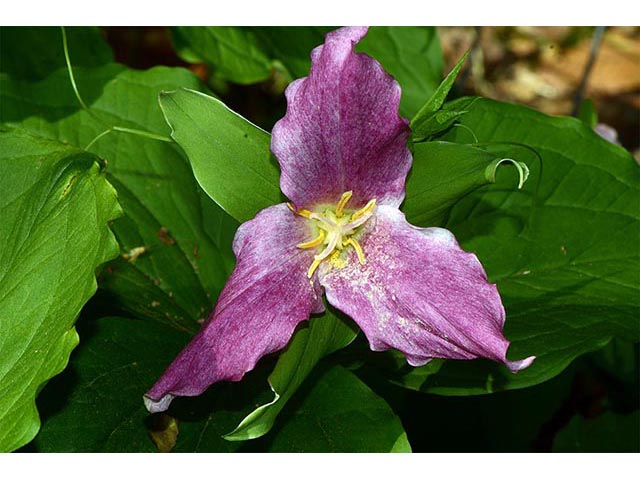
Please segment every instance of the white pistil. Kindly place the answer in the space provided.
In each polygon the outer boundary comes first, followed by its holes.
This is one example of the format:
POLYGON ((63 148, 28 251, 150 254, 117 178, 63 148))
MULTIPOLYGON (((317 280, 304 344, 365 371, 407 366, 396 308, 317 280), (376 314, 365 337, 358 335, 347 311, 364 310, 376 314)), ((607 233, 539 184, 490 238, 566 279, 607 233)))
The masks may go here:
POLYGON ((375 199, 369 201, 366 205, 349 216, 343 216, 344 209, 353 192, 345 192, 342 196, 334 211, 327 209, 323 214, 302 210, 294 211, 299 215, 317 222, 317 226, 320 230, 320 235, 315 239, 298 245, 298 248, 313 248, 325 244, 325 248, 318 254, 314 256, 314 260, 308 271, 308 275, 310 279, 322 261, 333 255, 339 255, 338 252, 347 246, 354 247, 360 263, 364 264, 366 260, 360 244, 352 237, 357 229, 369 220, 373 215, 376 203, 375 199))

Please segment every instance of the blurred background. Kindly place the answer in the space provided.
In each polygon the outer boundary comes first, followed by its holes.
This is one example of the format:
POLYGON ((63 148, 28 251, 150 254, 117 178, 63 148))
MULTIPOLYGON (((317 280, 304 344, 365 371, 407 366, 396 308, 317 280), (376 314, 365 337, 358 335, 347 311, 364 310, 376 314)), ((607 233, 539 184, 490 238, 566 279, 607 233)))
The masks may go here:
MULTIPOLYGON (((471 56, 457 82, 458 94, 479 95, 504 101, 523 103, 551 115, 573 115, 583 99, 592 100, 599 121, 616 131, 602 127, 640 161, 640 27, 446 27, 437 27, 445 61, 445 70, 449 71, 466 50, 471 49, 471 56)), ((218 82, 205 63, 185 63, 175 52, 168 27, 107 27, 102 30, 115 52, 116 60, 135 68, 149 68, 156 65, 180 65, 192 70, 218 93, 222 92, 230 106, 268 130, 285 109, 282 91, 286 83, 278 78, 279 72, 275 70, 271 78, 257 85, 242 86, 218 82)))

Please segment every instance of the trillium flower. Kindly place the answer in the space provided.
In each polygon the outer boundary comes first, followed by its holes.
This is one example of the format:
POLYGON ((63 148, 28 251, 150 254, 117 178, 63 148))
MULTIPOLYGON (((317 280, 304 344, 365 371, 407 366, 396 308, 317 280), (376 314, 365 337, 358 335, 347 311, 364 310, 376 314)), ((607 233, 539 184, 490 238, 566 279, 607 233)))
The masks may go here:
POLYGON ((397 114, 402 89, 375 59, 354 52, 354 45, 366 34, 367 28, 345 27, 327 34, 325 43, 312 51, 310 76, 292 82, 286 90, 288 113, 274 126, 271 147, 281 166, 281 190, 291 202, 268 207, 239 227, 232 246, 238 262, 219 298, 215 309, 201 330, 144 397, 150 412, 166 410, 174 396, 196 396, 218 381, 239 381, 262 357, 286 347, 298 324, 323 311, 323 291, 329 303, 351 317, 360 327, 375 352, 394 348, 404 353, 409 364, 419 366, 434 358, 467 359, 485 357, 502 363, 514 372, 529 366, 535 357, 512 362, 505 358, 509 342, 501 334, 506 316, 496 286, 490 283, 476 255, 462 251, 452 233, 442 228, 417 228, 408 223, 399 208, 405 196, 405 180, 413 159, 406 145, 409 133, 408 122, 397 114))

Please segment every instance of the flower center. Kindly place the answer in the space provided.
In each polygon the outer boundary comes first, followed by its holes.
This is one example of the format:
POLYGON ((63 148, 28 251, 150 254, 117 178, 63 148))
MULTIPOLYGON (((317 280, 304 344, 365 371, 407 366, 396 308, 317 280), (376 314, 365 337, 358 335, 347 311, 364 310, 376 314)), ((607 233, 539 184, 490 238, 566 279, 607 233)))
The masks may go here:
POLYGON ((347 204, 353 193, 349 191, 342 194, 341 199, 334 208, 327 208, 321 213, 313 212, 303 209, 295 210, 292 204, 288 204, 289 208, 296 214, 308 219, 314 223, 318 232, 318 236, 312 240, 297 245, 298 248, 305 249, 324 246, 321 252, 315 256, 307 274, 310 279, 323 260, 329 258, 334 264, 338 264, 338 257, 344 248, 350 246, 355 249, 360 263, 364 264, 366 260, 361 246, 353 236, 357 231, 373 214, 375 208, 376 200, 372 199, 362 208, 351 213, 344 211, 347 204))

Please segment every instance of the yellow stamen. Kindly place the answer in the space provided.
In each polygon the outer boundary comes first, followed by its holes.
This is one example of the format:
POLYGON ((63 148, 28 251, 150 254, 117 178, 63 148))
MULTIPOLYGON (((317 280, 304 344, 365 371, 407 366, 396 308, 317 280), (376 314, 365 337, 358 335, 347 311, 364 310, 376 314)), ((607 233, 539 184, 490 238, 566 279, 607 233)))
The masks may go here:
POLYGON ((348 238, 342 242, 343 246, 351 245, 355 250, 357 254, 360 264, 364 264, 366 261, 363 250, 358 241, 353 238, 348 238))
POLYGON ((344 193, 343 193, 339 202, 336 207, 335 213, 337 218, 343 217, 342 216, 344 208, 349 200, 352 196, 352 191, 348 191, 344 193))
POLYGON ((320 264, 322 260, 323 259, 319 259, 315 258, 309 269, 307 274, 308 278, 311 278, 316 270, 320 264))
POLYGON ((324 240, 325 236, 324 230, 320 230, 319 236, 310 241, 298 244, 296 248, 305 249, 312 248, 317 246, 321 244, 324 240))
POLYGON ((287 205, 290 210, 296 214, 305 218, 310 219, 311 213, 313 213, 308 210, 304 209, 300 209, 296 210, 293 204, 289 202, 288 201, 287 205))
POLYGON ((308 249, 320 247, 321 251, 317 254, 307 272, 308 279, 312 277, 322 262, 327 260, 331 268, 342 268, 347 265, 348 257, 341 254, 346 247, 352 247, 356 252, 360 264, 366 264, 366 259, 362 247, 352 236, 357 234, 358 229, 372 216, 376 205, 376 199, 370 200, 365 206, 353 213, 344 214, 346 206, 353 195, 352 190, 343 193, 335 208, 327 207, 321 212, 316 212, 303 209, 297 209, 292 203, 288 203, 288 208, 298 215, 312 221, 319 236, 309 241, 297 244, 297 248, 308 249))
POLYGON ((376 201, 376 199, 372 199, 362 208, 352 214, 351 219, 352 221, 357 219, 372 212, 375 207, 376 201))

